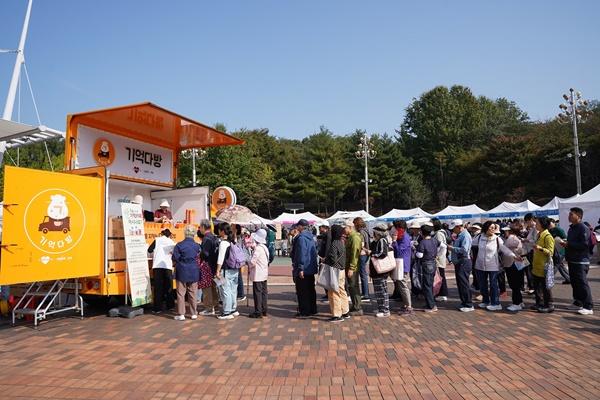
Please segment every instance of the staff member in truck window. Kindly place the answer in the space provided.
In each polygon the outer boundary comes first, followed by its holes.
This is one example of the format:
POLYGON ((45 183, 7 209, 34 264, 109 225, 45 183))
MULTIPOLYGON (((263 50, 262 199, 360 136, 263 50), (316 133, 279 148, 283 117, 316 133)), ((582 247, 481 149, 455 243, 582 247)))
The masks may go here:
POLYGON ((170 206, 167 200, 165 198, 160 204, 158 209, 155 211, 154 216, 154 221, 157 222, 171 222, 173 218, 172 219, 172 214, 170 210, 170 206))

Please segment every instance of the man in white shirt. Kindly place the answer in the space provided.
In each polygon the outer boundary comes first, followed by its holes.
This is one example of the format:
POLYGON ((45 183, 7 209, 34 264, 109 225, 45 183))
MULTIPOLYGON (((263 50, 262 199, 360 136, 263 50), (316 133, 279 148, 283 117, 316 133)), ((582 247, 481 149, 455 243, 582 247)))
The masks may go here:
POLYGON ((164 229, 161 233, 149 247, 148 252, 153 254, 153 265, 152 269, 154 281, 154 290, 153 313, 159 313, 163 311, 163 305, 166 301, 167 310, 174 308, 174 298, 172 292, 173 278, 172 274, 173 270, 172 253, 176 243, 171 238, 171 233, 169 229, 164 229))

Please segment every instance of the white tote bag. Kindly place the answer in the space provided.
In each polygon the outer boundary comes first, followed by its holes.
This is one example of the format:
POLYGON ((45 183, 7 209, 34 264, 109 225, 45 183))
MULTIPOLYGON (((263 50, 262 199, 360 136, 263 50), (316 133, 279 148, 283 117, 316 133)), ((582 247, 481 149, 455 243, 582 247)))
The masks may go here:
POLYGON ((397 281, 405 280, 404 279, 404 262, 403 258, 395 258, 396 266, 391 275, 392 280, 397 281))

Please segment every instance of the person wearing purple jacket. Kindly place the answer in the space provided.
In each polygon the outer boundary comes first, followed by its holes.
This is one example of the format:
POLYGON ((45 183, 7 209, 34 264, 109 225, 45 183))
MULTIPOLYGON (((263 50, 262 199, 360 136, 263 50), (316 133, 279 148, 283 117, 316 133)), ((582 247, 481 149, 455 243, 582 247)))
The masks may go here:
POLYGON ((410 236, 407 231, 407 225, 405 221, 399 220, 395 220, 394 224, 396 235, 392 244, 395 258, 397 261, 398 269, 402 263, 403 272, 398 271, 397 277, 402 277, 394 281, 394 294, 398 293, 402 304, 401 315, 409 315, 413 313, 410 288, 411 283, 410 279, 411 259, 412 253, 410 236))

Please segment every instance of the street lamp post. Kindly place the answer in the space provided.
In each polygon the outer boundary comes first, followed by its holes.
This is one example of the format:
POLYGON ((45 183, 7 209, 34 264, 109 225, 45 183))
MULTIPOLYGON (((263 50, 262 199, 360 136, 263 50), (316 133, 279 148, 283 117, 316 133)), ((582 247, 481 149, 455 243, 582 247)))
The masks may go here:
MULTIPOLYGON (((580 157, 583 157, 587 154, 584 152, 580 153, 577 128, 577 123, 580 122, 589 115, 588 105, 589 105, 588 101, 583 99, 580 92, 571 88, 569 89, 570 95, 563 94, 563 98, 567 103, 560 104, 559 107, 562 112, 558 114, 558 120, 562 123, 571 123, 573 132, 574 153, 576 177, 577 193, 582 194, 582 188, 580 164, 580 157)), ((570 153, 566 156, 571 157, 570 153)))
POLYGON ((355 156, 359 159, 364 159, 364 171, 365 175, 364 179, 365 185, 365 211, 369 214, 369 188, 368 167, 368 160, 376 157, 376 151, 372 149, 372 144, 366 132, 361 137, 358 145, 358 149, 355 153, 355 156))
POLYGON ((202 149, 197 149, 193 149, 185 150, 182 152, 182 156, 187 159, 191 158, 192 160, 192 186, 195 187, 196 185, 196 157, 201 158, 203 158, 206 154, 206 150, 202 149))

